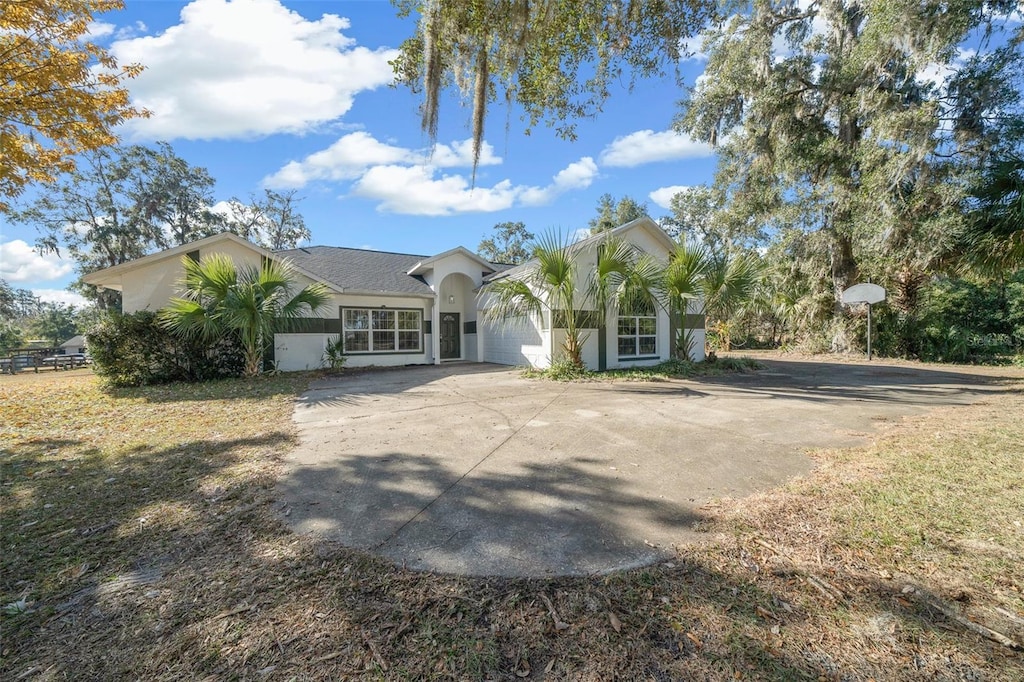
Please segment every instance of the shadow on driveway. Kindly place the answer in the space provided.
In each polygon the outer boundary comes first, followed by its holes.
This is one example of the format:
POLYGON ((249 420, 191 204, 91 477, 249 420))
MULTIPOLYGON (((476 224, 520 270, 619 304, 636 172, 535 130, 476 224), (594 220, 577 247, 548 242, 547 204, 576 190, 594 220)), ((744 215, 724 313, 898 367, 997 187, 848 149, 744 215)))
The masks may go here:
POLYGON ((459 365, 346 375, 316 383, 295 407, 301 445, 288 456, 286 473, 279 485, 281 509, 293 529, 350 546, 372 550, 410 568, 473 575, 542 576, 599 573, 657 561, 675 544, 692 540, 706 503, 725 496, 738 497, 771 488, 812 469, 806 448, 863 445, 880 424, 937 407, 965 404, 1008 389, 1008 381, 1020 381, 1020 372, 788 360, 764 360, 764 371, 688 381, 560 383, 522 379, 518 371, 491 365, 459 365))

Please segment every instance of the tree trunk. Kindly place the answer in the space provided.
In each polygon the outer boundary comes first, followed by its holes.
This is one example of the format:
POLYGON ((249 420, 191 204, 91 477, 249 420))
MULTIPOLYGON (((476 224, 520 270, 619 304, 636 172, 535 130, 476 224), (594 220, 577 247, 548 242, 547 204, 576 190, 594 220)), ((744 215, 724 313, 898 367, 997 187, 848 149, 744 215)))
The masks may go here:
POLYGON ((835 301, 835 314, 837 318, 843 315, 843 305, 841 301, 842 292, 855 283, 859 277, 859 270, 853 252, 852 240, 846 235, 835 232, 833 236, 833 242, 830 255, 831 261, 831 273, 833 282, 835 301))
POLYGON ((917 307, 921 288, 928 277, 923 273, 913 271, 908 268, 904 268, 896 275, 894 290, 889 297, 889 303, 892 308, 901 314, 912 315, 917 307))

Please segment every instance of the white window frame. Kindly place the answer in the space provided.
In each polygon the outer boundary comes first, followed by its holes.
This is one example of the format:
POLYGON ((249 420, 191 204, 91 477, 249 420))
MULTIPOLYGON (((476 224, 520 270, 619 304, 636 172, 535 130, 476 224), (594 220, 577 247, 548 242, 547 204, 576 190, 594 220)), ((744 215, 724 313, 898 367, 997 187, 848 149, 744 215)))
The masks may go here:
POLYGON ((424 344, 423 333, 423 310, 414 308, 385 308, 341 307, 342 338, 346 340, 345 353, 353 355, 378 354, 411 354, 422 353, 424 344), (351 350, 348 346, 346 336, 351 333, 365 334, 367 341, 367 350, 351 350), (374 334, 381 334, 386 332, 392 332, 394 345, 390 348, 379 349, 374 347, 374 334), (374 313, 390 313, 395 321, 392 329, 374 327, 374 313), (362 313, 365 317, 368 324, 365 328, 348 327, 348 312, 362 313), (417 348, 401 348, 401 334, 403 333, 416 332, 417 348), (408 325, 402 326, 400 313, 414 313, 416 317, 415 327, 408 325))
POLYGON ((624 360, 658 357, 658 318, 657 313, 647 315, 619 315, 616 321, 616 349, 618 360, 624 360), (633 340, 634 354, 620 354, 619 339, 628 338, 633 340), (633 320, 635 332, 631 334, 620 334, 620 321, 625 319, 633 320), (640 353, 641 339, 653 338, 654 350, 649 353, 640 353), (653 320, 654 326, 653 334, 640 334, 641 320, 653 320))

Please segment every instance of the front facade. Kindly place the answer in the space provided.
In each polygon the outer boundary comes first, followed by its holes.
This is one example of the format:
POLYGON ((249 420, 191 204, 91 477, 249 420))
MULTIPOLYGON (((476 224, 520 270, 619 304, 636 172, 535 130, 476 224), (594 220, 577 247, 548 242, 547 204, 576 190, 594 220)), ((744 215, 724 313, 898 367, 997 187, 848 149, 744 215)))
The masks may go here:
MULTIPOLYGON (((85 276, 86 283, 121 291, 123 313, 161 309, 172 298, 183 275, 181 257, 200 259, 216 253, 229 256, 238 264, 258 265, 265 259, 286 259, 296 268, 299 287, 321 281, 331 292, 331 302, 294 332, 274 335, 274 364, 284 372, 323 367, 325 346, 334 339, 343 338, 347 366, 383 366, 433 364, 457 360, 546 367, 558 356, 563 331, 551 328, 550 313, 537 320, 486 321, 487 296, 480 293, 483 286, 496 277, 521 275, 529 264, 515 268, 489 262, 460 246, 431 257, 324 246, 316 246, 270 252, 227 232, 161 252, 85 276)), ((613 318, 599 328, 589 330, 584 354, 587 365, 595 369, 659 362, 671 356, 673 325, 664 311, 652 311, 650 315, 613 318)), ((616 229, 620 236, 644 250, 667 259, 673 242, 652 220, 644 219, 616 229)), ((585 258, 596 257, 597 239, 579 243, 585 258)), ((693 342, 702 360, 704 340, 702 327, 693 342)))
MULTIPOLYGON (((660 306, 640 314, 625 315, 610 309, 604 316, 583 314, 581 318, 589 324, 583 328, 583 360, 589 369, 600 370, 658 364, 672 357, 681 324, 660 306)), ((538 315, 516 320, 491 320, 486 313, 490 303, 485 293, 478 300, 481 321, 480 332, 481 357, 485 362, 546 368, 558 359, 566 331, 552 325, 552 313, 549 309, 538 315)), ((573 245, 579 271, 584 274, 596 268, 599 250, 605 239, 610 236, 624 241, 666 263, 675 248, 673 240, 650 218, 641 218, 603 234, 590 237, 573 245)), ((696 314, 701 307, 694 301, 687 317, 687 328, 691 330, 691 359, 701 362, 704 358, 704 316, 696 314)), ((502 278, 527 276, 531 263, 490 275, 487 282, 502 278)))

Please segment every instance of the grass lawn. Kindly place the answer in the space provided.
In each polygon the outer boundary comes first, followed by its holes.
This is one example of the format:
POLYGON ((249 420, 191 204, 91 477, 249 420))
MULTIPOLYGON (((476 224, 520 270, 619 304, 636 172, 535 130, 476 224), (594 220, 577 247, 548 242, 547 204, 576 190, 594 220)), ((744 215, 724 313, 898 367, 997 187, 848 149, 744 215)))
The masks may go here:
POLYGON ((820 465, 811 475, 773 493, 709 506, 705 542, 681 548, 677 558, 656 566, 599 577, 528 580, 458 578, 405 571, 364 553, 291 535, 277 517, 273 488, 282 454, 294 445, 290 402, 306 387, 307 377, 290 376, 105 392, 89 371, 0 377, 2 570, 0 577, 0 679, 279 680, 338 679, 807 680, 1022 680, 1024 672, 1024 598, 1024 393, 1017 387, 973 406, 947 409, 884 426, 874 446, 814 453, 820 465))

